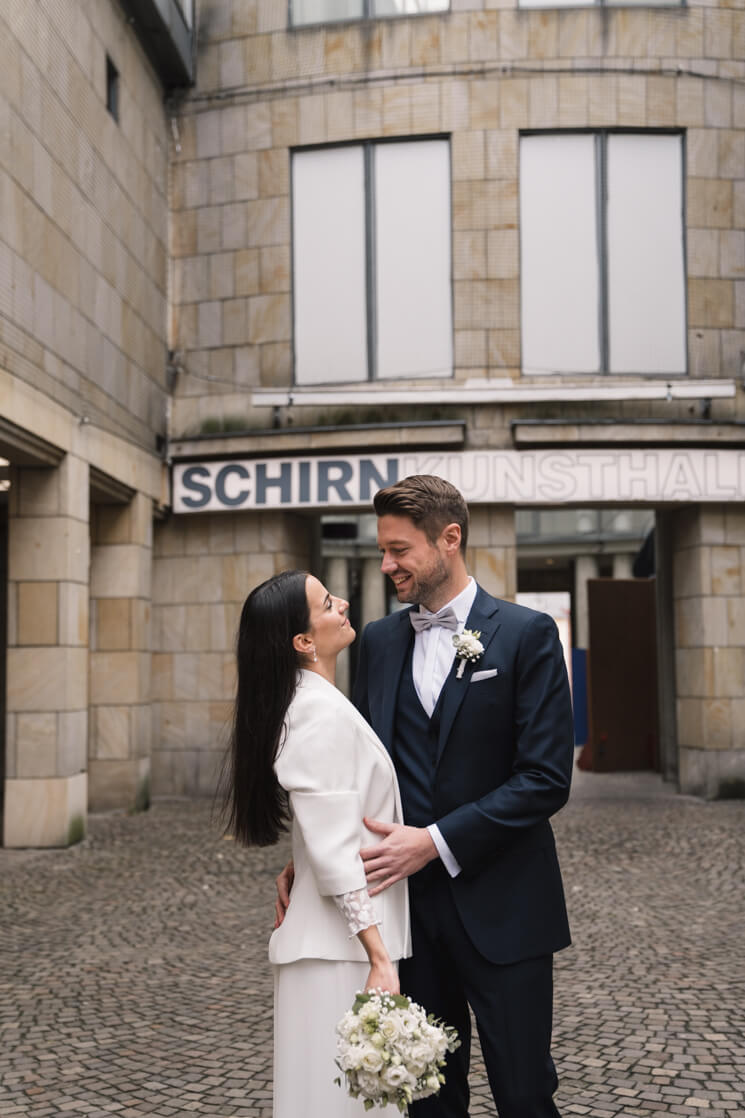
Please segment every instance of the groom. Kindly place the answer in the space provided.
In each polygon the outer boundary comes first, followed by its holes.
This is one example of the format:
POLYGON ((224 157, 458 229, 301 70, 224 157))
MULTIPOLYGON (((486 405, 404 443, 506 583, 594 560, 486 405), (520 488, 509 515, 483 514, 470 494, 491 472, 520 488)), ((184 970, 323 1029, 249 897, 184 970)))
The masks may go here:
POLYGON ((354 699, 393 756, 400 782, 405 826, 366 820, 368 827, 383 836, 380 844, 362 850, 372 895, 409 876, 414 955, 400 964, 401 990, 459 1031, 463 1045, 449 1059, 441 1095, 411 1105, 411 1118, 468 1118, 469 1004, 475 1016, 492 1093, 501 1118, 558 1118, 552 1096, 558 1083, 550 1051, 552 1011, 552 954, 570 943, 561 879, 549 817, 567 802, 573 750, 571 703, 563 657, 555 623, 546 615, 491 597, 468 576, 465 559, 469 512, 459 491, 438 477, 417 474, 378 492, 374 499, 383 572, 392 579, 399 601, 414 606, 369 624, 363 633, 354 699), (476 631, 483 650, 474 661, 459 657, 452 641, 466 630, 476 631))

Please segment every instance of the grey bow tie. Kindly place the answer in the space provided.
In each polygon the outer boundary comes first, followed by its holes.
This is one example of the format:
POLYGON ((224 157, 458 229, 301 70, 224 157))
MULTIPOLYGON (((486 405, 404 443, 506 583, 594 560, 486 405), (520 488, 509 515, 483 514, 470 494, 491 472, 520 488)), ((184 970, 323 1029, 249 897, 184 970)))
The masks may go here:
POLYGON ((451 607, 447 607, 441 613, 433 614, 429 612, 424 612, 420 606, 419 611, 411 611, 409 615, 412 626, 416 632, 424 631, 436 626, 440 626, 453 632, 457 629, 458 621, 455 611, 451 607))

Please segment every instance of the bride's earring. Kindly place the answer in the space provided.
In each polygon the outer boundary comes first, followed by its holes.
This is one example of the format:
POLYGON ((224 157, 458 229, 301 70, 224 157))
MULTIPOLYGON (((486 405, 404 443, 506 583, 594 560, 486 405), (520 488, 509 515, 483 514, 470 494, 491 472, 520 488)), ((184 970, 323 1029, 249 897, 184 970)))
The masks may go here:
POLYGON ((313 664, 318 662, 318 658, 317 653, 315 647, 313 650, 312 656, 312 660, 313 664))

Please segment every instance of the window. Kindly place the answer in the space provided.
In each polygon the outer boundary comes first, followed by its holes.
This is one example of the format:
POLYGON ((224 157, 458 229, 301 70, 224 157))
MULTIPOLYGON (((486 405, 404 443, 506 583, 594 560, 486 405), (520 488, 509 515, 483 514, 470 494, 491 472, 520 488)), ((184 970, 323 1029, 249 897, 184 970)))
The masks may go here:
POLYGON ((590 7, 644 7, 648 8, 663 7, 682 7, 686 0, 518 0, 518 8, 567 8, 590 7))
POLYGON ((106 106, 108 111, 115 120, 119 121, 119 73, 111 58, 107 54, 106 59, 106 106))
POLYGON ((452 374, 452 347, 449 144, 443 138, 310 149, 294 152, 292 166, 295 381, 303 384, 336 383, 377 379, 447 376, 452 374))
POLYGON ((290 23, 294 26, 327 22, 401 16, 445 11, 449 9, 449 0, 290 0, 290 23))
POLYGON ((524 373, 685 373, 686 347, 682 135, 600 132, 522 135, 520 145, 520 205, 522 349, 524 373))

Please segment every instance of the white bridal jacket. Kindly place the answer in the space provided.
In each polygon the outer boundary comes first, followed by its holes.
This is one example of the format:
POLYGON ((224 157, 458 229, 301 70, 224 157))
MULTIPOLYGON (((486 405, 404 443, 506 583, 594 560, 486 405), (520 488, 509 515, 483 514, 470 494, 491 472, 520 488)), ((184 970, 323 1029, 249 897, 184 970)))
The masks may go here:
MULTIPOLYGON (((283 924, 273 932, 269 945, 269 961, 278 965, 308 958, 366 962, 367 956, 356 936, 351 936, 333 897, 363 888, 367 882, 359 850, 381 840, 363 825, 363 816, 388 822, 402 823, 401 803, 394 767, 385 748, 367 722, 337 688, 316 673, 301 668, 299 682, 286 716, 284 737, 274 766, 279 782, 288 793, 292 815, 292 853, 295 871, 290 903, 283 924)), ((372 899, 383 941, 393 961, 411 954, 407 882, 402 880, 372 899)))

